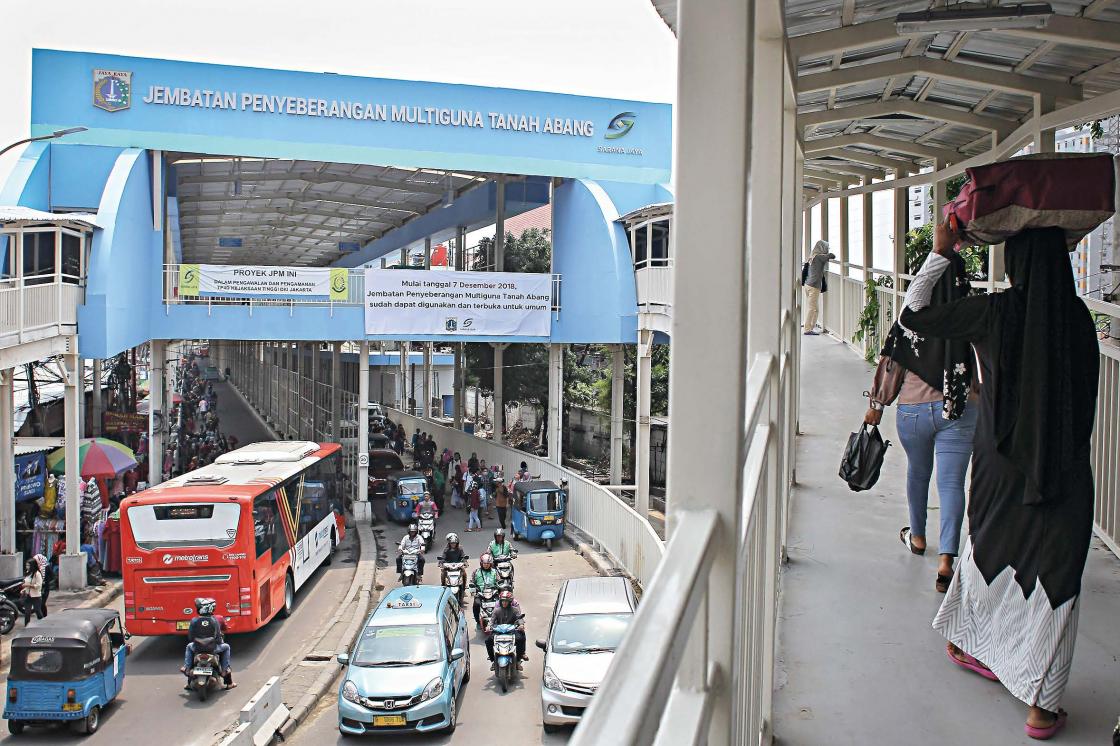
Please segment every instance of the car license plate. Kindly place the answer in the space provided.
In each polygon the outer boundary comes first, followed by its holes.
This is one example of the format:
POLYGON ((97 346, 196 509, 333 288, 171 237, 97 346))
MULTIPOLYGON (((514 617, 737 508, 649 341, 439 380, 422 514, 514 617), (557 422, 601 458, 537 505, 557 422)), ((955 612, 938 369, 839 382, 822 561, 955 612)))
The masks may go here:
POLYGON ((401 715, 386 715, 384 716, 375 716, 373 723, 374 727, 389 726, 404 726, 407 722, 405 717, 401 715))
POLYGON ((83 703, 63 703, 63 711, 72 712, 77 711, 81 711, 83 708, 83 703))
POLYGON ((201 667, 199 668, 194 668, 191 672, 193 676, 197 676, 201 675, 206 676, 213 676, 213 669, 209 667, 201 667))
POLYGON ((554 522, 555 518, 554 516, 544 516, 540 519, 544 522, 549 523, 554 522))
POLYGON ((177 621, 176 624, 176 630, 179 631, 188 630, 190 623, 189 621, 177 621))

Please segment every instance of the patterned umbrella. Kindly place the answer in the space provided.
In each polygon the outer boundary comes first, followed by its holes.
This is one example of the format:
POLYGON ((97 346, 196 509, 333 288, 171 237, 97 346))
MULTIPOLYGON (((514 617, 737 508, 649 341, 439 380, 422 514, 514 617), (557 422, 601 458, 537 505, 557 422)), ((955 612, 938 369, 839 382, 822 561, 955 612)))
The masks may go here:
MULTIPOLYGON (((97 477, 103 478, 112 477, 136 466, 137 462, 133 451, 119 442, 103 438, 82 439, 79 445, 79 460, 81 476, 86 479, 97 477)), ((60 474, 65 472, 65 448, 60 448, 47 455, 47 466, 53 473, 60 474)))

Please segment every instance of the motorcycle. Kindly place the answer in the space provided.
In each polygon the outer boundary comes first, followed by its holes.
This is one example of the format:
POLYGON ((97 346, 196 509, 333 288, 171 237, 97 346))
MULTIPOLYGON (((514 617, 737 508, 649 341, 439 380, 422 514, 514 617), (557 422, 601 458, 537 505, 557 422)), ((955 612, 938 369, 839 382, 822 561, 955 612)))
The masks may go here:
POLYGON ((223 682, 214 638, 201 638, 194 641, 196 651, 192 668, 187 672, 191 689, 198 693, 200 701, 206 701, 211 689, 221 686, 223 682))
POLYGON ((479 620, 479 626, 485 634, 489 631, 489 621, 497 604, 498 588, 487 587, 480 590, 475 588, 475 594, 481 596, 479 620))
POLYGON ((0 582, 0 618, 0 635, 7 635, 13 630, 17 620, 21 613, 22 600, 20 595, 23 585, 23 578, 16 578, 0 582))
POLYGON ((425 553, 431 549, 435 528, 435 518, 433 513, 427 511, 420 514, 417 524, 419 534, 424 542, 424 549, 425 553))
MULTIPOLYGON (((493 647, 495 659, 494 674, 505 694, 517 673, 518 659, 516 647, 516 624, 501 624, 494 627, 493 634, 493 647)), ((522 614, 518 619, 524 618, 522 614)))
POLYGON ((465 578, 466 556, 462 562, 439 562, 443 572, 443 583, 444 587, 455 589, 456 594, 460 604, 462 605, 465 589, 465 578))
POLYGON ((499 579, 499 589, 512 591, 514 586, 514 570, 512 560, 517 557, 517 550, 513 550, 511 554, 507 555, 498 555, 494 556, 494 566, 499 579))
POLYGON ((419 584, 419 574, 418 570, 419 566, 418 555, 418 551, 406 551, 402 556, 402 572, 400 576, 400 582, 402 586, 413 586, 419 584))

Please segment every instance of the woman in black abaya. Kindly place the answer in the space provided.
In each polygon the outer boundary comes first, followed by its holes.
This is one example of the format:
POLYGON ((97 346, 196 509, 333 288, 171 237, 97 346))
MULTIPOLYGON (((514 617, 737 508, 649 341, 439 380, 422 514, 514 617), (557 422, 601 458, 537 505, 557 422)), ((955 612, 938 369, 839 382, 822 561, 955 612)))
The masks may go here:
POLYGON ((1012 287, 1004 292, 926 308, 930 289, 946 266, 957 239, 945 225, 937 227, 934 250, 909 289, 900 323, 917 333, 971 342, 979 355, 981 395, 972 466, 968 538, 956 575, 932 625, 949 640, 948 652, 954 663, 1000 682, 1030 707, 1025 730, 1033 738, 1048 739, 1064 725, 1066 715, 1059 705, 1068 680, 1076 635, 1080 585, 1091 536, 1094 492, 1089 449, 1096 404, 1099 352, 1092 318, 1076 292, 1063 230, 1056 228, 1027 230, 1006 241, 1006 266, 1012 287))

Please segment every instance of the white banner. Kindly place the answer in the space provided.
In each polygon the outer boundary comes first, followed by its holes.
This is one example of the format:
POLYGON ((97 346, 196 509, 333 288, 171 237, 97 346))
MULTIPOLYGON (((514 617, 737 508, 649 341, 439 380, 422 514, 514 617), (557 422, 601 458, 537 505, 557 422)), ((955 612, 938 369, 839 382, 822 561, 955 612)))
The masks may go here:
POLYGON ((513 336, 548 337, 551 330, 551 274, 405 270, 366 270, 365 274, 365 326, 367 335, 408 335, 513 336))
POLYGON ((270 297, 320 297, 338 301, 347 300, 348 269, 228 265, 182 264, 180 268, 179 296, 270 297))

